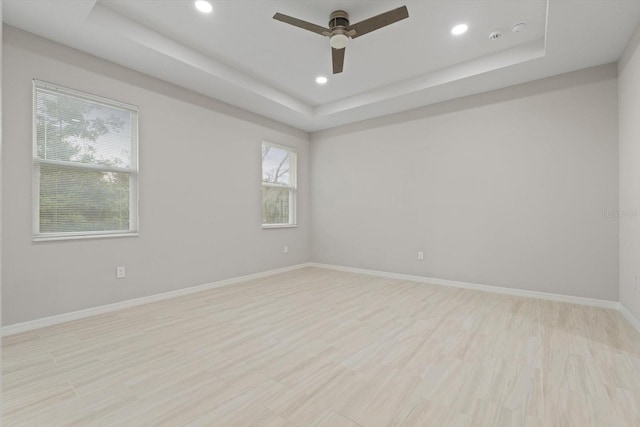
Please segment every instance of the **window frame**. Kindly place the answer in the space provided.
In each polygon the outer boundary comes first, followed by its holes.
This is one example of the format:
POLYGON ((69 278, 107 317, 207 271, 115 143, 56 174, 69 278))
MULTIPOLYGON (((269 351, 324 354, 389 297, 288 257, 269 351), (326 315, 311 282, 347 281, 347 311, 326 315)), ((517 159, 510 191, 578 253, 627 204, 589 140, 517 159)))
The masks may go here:
POLYGON ((262 153, 262 149, 265 145, 271 147, 287 151, 290 155, 290 185, 262 182, 263 170, 264 165, 262 159, 260 164, 261 168, 260 181, 261 179, 261 201, 260 205, 262 218, 263 201, 262 200, 262 188, 266 187, 277 188, 284 188, 289 189, 289 223, 284 223, 266 224, 261 221, 263 229, 293 228, 297 228, 297 164, 298 164, 296 147, 287 146, 263 140, 260 146, 262 153))
POLYGON ((139 236, 139 142, 138 107, 130 104, 39 80, 33 78, 32 101, 32 242, 46 241, 67 240, 139 236), (42 159, 38 157, 37 124, 37 93, 38 89, 112 107, 128 110, 131 115, 131 167, 124 168, 104 166, 87 163, 42 159), (88 171, 124 173, 129 175, 129 230, 113 230, 40 233, 40 170, 42 164, 88 171))

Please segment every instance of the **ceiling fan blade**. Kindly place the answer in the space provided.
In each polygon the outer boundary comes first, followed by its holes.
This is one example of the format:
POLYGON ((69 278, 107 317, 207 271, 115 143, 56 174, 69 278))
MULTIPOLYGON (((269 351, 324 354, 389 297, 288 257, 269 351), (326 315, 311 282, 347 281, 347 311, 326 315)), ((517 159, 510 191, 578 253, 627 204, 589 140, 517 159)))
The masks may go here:
POLYGON ((337 74, 342 72, 343 70, 344 60, 346 48, 338 49, 332 48, 332 56, 333 70, 333 74, 337 74))
POLYGON ((273 17, 273 19, 310 31, 322 35, 327 35, 324 33, 330 33, 329 29, 312 23, 279 13, 276 13, 273 17))
POLYGON ((409 16, 406 6, 403 6, 398 8, 381 14, 352 25, 348 27, 348 31, 355 30, 355 34, 351 38, 356 38, 363 35, 401 20, 408 18, 409 16))

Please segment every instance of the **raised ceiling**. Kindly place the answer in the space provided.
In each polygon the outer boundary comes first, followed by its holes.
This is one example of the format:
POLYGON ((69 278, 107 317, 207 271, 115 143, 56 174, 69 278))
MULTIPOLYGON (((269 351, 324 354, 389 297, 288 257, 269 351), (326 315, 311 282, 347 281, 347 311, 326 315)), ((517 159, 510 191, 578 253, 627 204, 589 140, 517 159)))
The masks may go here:
POLYGON ((4 21, 11 25, 307 131, 315 131, 536 79, 618 60, 640 20, 640 0, 558 0, 444 1, 428 0, 386 1, 211 0, 214 12, 206 15, 196 11, 193 0, 42 0, 36 1, 4 0, 4 21), (351 41, 347 48, 344 73, 331 75, 331 59, 328 39, 272 19, 274 13, 279 12, 325 26, 332 10, 347 10, 353 23, 403 5, 408 7, 410 18, 351 41), (454 37, 449 30, 458 23, 468 24, 469 32, 454 37), (519 22, 528 23, 524 32, 512 32, 510 27, 519 22), (315 78, 320 75, 328 76, 329 82, 323 86, 316 85, 315 78), (503 37, 490 41, 489 34, 496 30, 502 31, 503 37))

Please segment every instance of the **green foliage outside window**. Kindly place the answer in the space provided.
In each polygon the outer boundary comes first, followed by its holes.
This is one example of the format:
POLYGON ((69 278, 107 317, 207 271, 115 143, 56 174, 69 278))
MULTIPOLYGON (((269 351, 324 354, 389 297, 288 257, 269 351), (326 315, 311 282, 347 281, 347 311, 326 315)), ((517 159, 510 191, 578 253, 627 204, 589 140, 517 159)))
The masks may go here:
POLYGON ((39 172, 39 233, 64 233, 100 231, 126 231, 130 229, 130 199, 131 171, 118 172, 118 168, 131 168, 131 115, 129 111, 64 94, 36 88, 36 166, 39 172), (115 169, 110 171, 100 170, 101 167, 115 169))

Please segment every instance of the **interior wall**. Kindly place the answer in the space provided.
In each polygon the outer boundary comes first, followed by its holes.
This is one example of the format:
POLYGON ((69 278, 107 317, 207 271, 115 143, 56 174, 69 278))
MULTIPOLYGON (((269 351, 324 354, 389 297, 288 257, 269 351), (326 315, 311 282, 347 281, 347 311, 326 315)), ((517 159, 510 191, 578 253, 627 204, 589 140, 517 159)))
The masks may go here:
MULTIPOLYGON (((626 206, 623 196, 618 209, 618 110, 617 71, 614 65, 602 66, 313 134, 311 147, 305 133, 5 25, 4 97, 5 119, 2 168, 3 210, 3 325, 15 323, 313 260, 320 262, 477 283, 612 300, 618 300, 618 268, 620 263, 620 299, 627 299, 623 288, 626 266, 638 265, 637 258, 628 261, 622 221, 619 247, 617 214, 626 206), (139 237, 33 243, 31 237, 31 80, 35 78, 124 101, 140 107, 140 204, 141 232, 139 237), (291 229, 262 230, 260 226, 260 141, 264 139, 296 147, 299 155, 299 227, 291 229), (127 266, 127 279, 115 280, 115 265, 127 266), (425 261, 418 261, 416 251, 425 251, 425 261)), ((622 87, 631 87, 621 79, 620 108, 629 111, 622 87)), ((620 117, 621 139, 625 122, 631 130, 633 120, 620 117)), ((630 71, 626 81, 639 85, 630 71)), ((621 164, 619 188, 623 191, 623 169, 621 164)))
MULTIPOLYGON (((3 6, 3 0, 0 0, 0 242, 2 241, 2 229, 1 225, 3 216, 2 211, 2 194, 1 190, 2 186, 2 157, 3 153, 2 132, 3 123, 2 116, 2 89, 3 85, 2 74, 2 67, 3 49, 2 39, 3 41, 1 26, 2 28, 3 6)), ((2 257, 2 248, 0 243, 0 320, 2 317, 2 266, 3 262, 2 257)), ((0 366, 1 364, 1 349, 0 347, 0 366)), ((0 392, 0 400, 1 398, 1 390, 0 392)))
POLYGON ((307 134, 63 46, 10 27, 4 27, 4 150, 2 162, 3 225, 3 325, 11 324, 291 265, 309 261, 309 143, 307 134), (31 237, 32 211, 31 195, 32 151, 32 82, 35 78, 139 106, 140 202, 140 237, 107 238, 33 243, 31 237), (262 230, 261 225, 261 143, 263 139, 297 148, 299 164, 298 228, 262 230), (116 281, 115 268, 120 265, 126 266, 127 277, 116 281), (283 245, 289 246, 289 254, 283 254, 283 245))
POLYGON ((318 262, 499 286, 610 300, 618 300, 618 226, 613 214, 618 208, 617 71, 614 63, 437 105, 311 135, 312 259, 318 262), (424 261, 418 261, 417 252, 424 251, 424 261))
POLYGON ((620 244, 620 274, 619 291, 620 301, 636 318, 640 320, 640 48, 640 28, 627 48, 620 62, 619 73, 619 181, 620 189, 619 222, 620 244))

